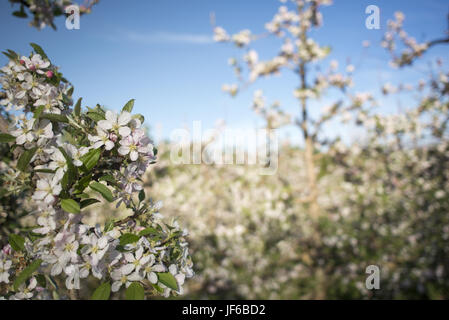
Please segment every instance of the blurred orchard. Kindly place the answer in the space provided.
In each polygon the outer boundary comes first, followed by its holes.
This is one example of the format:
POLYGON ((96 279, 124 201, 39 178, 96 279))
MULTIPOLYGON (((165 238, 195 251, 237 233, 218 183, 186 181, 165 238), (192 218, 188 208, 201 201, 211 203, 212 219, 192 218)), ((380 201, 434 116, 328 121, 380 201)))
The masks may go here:
MULTIPOLYGON (((328 0, 284 0, 261 36, 247 29, 231 35, 213 19, 214 41, 241 49, 241 58, 230 58, 229 63, 236 75, 235 83, 223 85, 223 91, 235 97, 243 89, 254 89, 253 110, 264 119, 266 129, 276 129, 293 124, 305 142, 299 147, 285 140, 279 143, 279 167, 275 175, 261 175, 257 166, 208 164, 175 165, 169 156, 174 144, 167 140, 156 147, 144 134, 141 115, 131 116, 131 101, 117 114, 98 106, 81 113, 80 101, 72 108, 71 87, 46 58, 42 48, 33 44, 35 52, 31 57, 22 57, 11 51, 6 52, 12 62, 1 70, 3 99, 0 108, 2 116, 1 209, 0 215, 2 252, 0 256, 0 294, 8 298, 57 298, 65 294, 75 299, 74 288, 82 293, 81 298, 104 297, 103 290, 117 292, 124 284, 126 297, 139 296, 144 289, 147 299, 158 296, 209 299, 449 299, 449 196, 449 135, 449 73, 441 60, 429 61, 432 71, 415 84, 386 84, 369 92, 356 92, 353 83, 354 66, 333 61, 330 47, 320 45, 310 37, 311 31, 326 32, 321 26, 326 11, 339 6, 328 0), (269 93, 257 89, 257 78, 289 73, 296 74, 298 87, 292 94, 298 101, 298 114, 288 114, 279 103, 267 104, 269 93), (358 127, 364 138, 350 144, 337 137, 328 137, 322 127, 331 120, 358 127), (386 114, 379 111, 378 93, 385 96, 410 95, 414 102, 401 112, 386 114), (262 62, 252 44, 267 37, 279 38, 279 54, 262 62), (319 118, 311 117, 310 104, 329 94, 330 90, 339 91, 339 99, 322 108, 319 118), (370 291, 365 285, 369 264, 380 267, 380 289, 370 291), (46 205, 52 205, 53 214, 66 217, 62 225, 56 217, 49 222, 37 213, 46 205), (69 260, 63 253, 69 241, 82 249, 72 249, 69 260), (50 149, 37 158, 30 151, 44 147, 50 149), (18 116, 13 110, 29 113, 32 117, 18 116), (34 265, 25 278, 20 272, 34 265), (77 287, 75 277, 86 279, 77 287), (49 194, 47 184, 58 191, 49 194)), ((449 44, 449 31, 420 43, 403 29, 404 14, 397 12, 391 19, 380 45, 391 54, 391 61, 384 62, 399 73, 426 57, 427 50, 449 44)))

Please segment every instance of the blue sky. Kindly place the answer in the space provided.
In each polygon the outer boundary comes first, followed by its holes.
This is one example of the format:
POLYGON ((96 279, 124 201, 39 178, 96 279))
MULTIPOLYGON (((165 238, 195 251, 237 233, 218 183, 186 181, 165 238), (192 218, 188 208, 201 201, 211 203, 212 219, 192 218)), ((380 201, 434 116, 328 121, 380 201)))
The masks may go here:
MULTIPOLYGON (((248 28, 255 33, 264 32, 263 25, 272 18, 280 4, 278 0, 127 0, 102 0, 89 15, 81 17, 81 30, 66 30, 63 17, 57 20, 58 31, 47 28, 40 31, 28 26, 28 21, 16 18, 11 15, 12 10, 7 0, 0 3, 0 22, 3 32, 1 49, 12 49, 23 54, 28 54, 30 50, 28 43, 36 42, 44 48, 54 64, 60 66, 63 73, 75 86, 75 97, 82 96, 84 103, 90 106, 99 103, 109 108, 118 110, 131 98, 136 98, 135 111, 143 114, 157 136, 168 137, 172 129, 192 126, 192 121, 203 120, 203 127, 212 127, 217 119, 224 119, 229 126, 239 128, 253 127, 264 123, 250 109, 254 89, 262 88, 269 101, 280 100, 285 109, 297 115, 298 105, 291 93, 298 83, 296 76, 287 72, 283 76, 260 80, 233 99, 221 92, 222 83, 233 83, 235 78, 227 63, 229 57, 240 56, 241 52, 229 45, 213 43, 209 14, 215 12, 217 23, 231 33, 248 28)), ((349 0, 335 0, 332 6, 323 8, 324 26, 312 35, 322 45, 329 45, 333 48, 332 59, 338 59, 342 67, 348 60, 360 67, 355 74, 356 91, 379 91, 380 82, 412 81, 422 78, 427 67, 424 63, 406 71, 399 73, 388 67, 388 55, 379 46, 380 40, 386 29, 386 23, 398 9, 406 14, 405 28, 419 40, 441 37, 446 29, 446 17, 449 7, 446 0, 385 0, 381 1, 349 0), (365 28, 365 8, 371 4, 379 6, 381 13, 381 30, 369 30, 365 28), (363 54, 362 40, 369 40, 373 46, 363 54)), ((279 49, 279 39, 261 39, 255 46, 263 60, 269 58, 279 49)), ((447 47, 441 46, 426 55, 426 60, 439 56, 447 58, 447 47)), ((313 105, 314 113, 334 98, 333 94, 313 105)), ((295 138, 299 133, 294 127, 281 132, 295 138)), ((382 106, 383 113, 393 111, 396 107, 390 102, 382 106)), ((328 128, 330 135, 345 128, 333 126, 328 128)), ((0 63, 5 65, 7 58, 1 56, 0 63)), ((331 59, 323 61, 325 67, 331 59)))

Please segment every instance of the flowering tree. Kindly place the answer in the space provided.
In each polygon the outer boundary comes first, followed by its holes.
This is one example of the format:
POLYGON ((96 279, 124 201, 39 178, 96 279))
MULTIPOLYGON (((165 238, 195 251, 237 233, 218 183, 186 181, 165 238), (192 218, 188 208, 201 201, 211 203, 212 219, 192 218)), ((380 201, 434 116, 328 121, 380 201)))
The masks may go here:
MULTIPOLYGON (((395 66, 402 67, 412 64, 416 59, 420 57, 432 47, 437 45, 449 43, 449 30, 446 30, 446 34, 442 37, 421 43, 418 43, 414 37, 409 36, 402 26, 406 16, 401 12, 395 12, 395 20, 388 20, 388 30, 385 34, 381 45, 389 51, 392 57, 391 65, 395 66), (397 40, 399 40, 403 47, 400 53, 397 52, 398 46, 397 40)), ((448 23, 449 21, 449 15, 448 17, 448 23)))
MULTIPOLYGON (((20 5, 19 10, 14 11, 12 14, 19 18, 27 18, 30 13, 33 17, 33 18, 29 25, 41 29, 48 25, 55 29, 54 18, 66 14, 65 10, 66 8, 75 4, 72 0, 8 0, 13 6, 20 5)), ((97 4, 100 0, 85 0, 85 3, 79 7, 79 11, 80 15, 90 13, 93 5, 97 4)))
MULTIPOLYGON (((201 271, 199 278, 202 285, 199 296, 206 290, 221 297, 280 298, 447 298, 449 268, 446 257, 449 252, 446 243, 449 233, 447 190, 449 178, 448 157, 448 74, 443 61, 432 62, 429 77, 414 84, 384 85, 380 91, 386 95, 411 92, 415 103, 409 103, 406 110, 387 115, 376 111, 380 103, 371 92, 350 92, 352 65, 346 66, 346 74, 337 73, 338 64, 331 61, 328 72, 315 72, 311 67, 329 52, 308 38, 307 31, 318 25, 322 18, 318 10, 323 1, 293 1, 293 11, 285 4, 266 26, 268 33, 282 37, 283 44, 278 55, 269 61, 260 61, 257 52, 249 48, 252 41, 263 36, 255 36, 247 29, 231 36, 221 27, 215 27, 215 41, 232 42, 238 47, 246 50, 242 63, 235 59, 229 59, 241 83, 222 86, 224 90, 234 96, 259 77, 278 73, 290 68, 299 76, 300 88, 294 91, 300 103, 300 117, 296 123, 313 144, 312 157, 307 157, 307 138, 304 164, 309 182, 304 186, 300 162, 289 159, 302 154, 287 146, 281 150, 278 175, 267 178, 256 177, 248 171, 228 169, 226 173, 209 171, 188 182, 192 189, 185 186, 185 176, 178 171, 160 170, 169 176, 157 181, 171 185, 160 190, 183 200, 183 206, 172 210, 177 213, 208 211, 207 202, 202 202, 197 211, 186 205, 190 201, 195 202, 195 194, 214 193, 221 201, 211 200, 210 207, 217 208, 213 217, 195 219, 195 227, 191 229, 193 246, 201 242, 197 265, 201 271), (325 142, 319 128, 327 121, 339 116, 345 123, 354 120, 364 134, 364 138, 347 145, 338 139, 326 150, 317 148, 325 142), (309 102, 322 96, 331 86, 343 92, 342 99, 324 108, 318 120, 309 117, 309 102), (319 187, 316 201, 320 218, 318 224, 309 222, 310 208, 303 208, 297 198, 300 190, 313 190, 313 179, 319 187), (381 267, 381 291, 368 291, 365 286, 365 267, 371 263, 381 267), (207 231, 214 222, 221 232, 207 231), (236 175, 224 185, 222 177, 236 175), (204 242, 213 249, 205 250, 204 242)), ((447 43, 447 36, 419 44, 402 29, 404 14, 396 13, 396 21, 390 21, 382 45, 392 53, 392 66, 406 67, 423 57, 425 52, 435 45, 447 43), (399 37, 401 43, 394 42, 399 37)), ((288 115, 282 113, 277 103, 268 108, 260 91, 255 94, 254 109, 264 117, 270 129, 288 122, 288 115)))
POLYGON ((130 100, 119 113, 104 109, 100 104, 83 112, 80 98, 72 109, 73 87, 37 44, 31 44, 34 50, 27 58, 9 50, 3 53, 11 60, 1 70, 2 100, 0 101, 2 120, 1 146, 9 151, 1 154, 1 189, 2 215, 7 222, 10 213, 20 207, 21 211, 13 226, 4 231, 9 232, 8 241, 0 253, 0 293, 4 299, 37 299, 79 297, 78 293, 89 294, 89 290, 81 285, 82 280, 98 287, 92 294, 92 299, 109 299, 111 292, 125 292, 126 299, 143 299, 148 294, 174 295, 183 293, 184 278, 193 276, 192 265, 185 239, 186 233, 177 223, 167 224, 162 221, 158 204, 146 199, 140 180, 148 167, 155 162, 157 151, 142 128, 143 115, 132 115, 134 100, 130 100), (133 213, 122 219, 112 219, 103 226, 91 226, 82 222, 84 208, 100 201, 99 197, 126 208, 133 213))
MULTIPOLYGON (((327 72, 323 73, 316 73, 311 70, 314 64, 328 56, 331 48, 321 46, 309 36, 311 30, 320 27, 322 20, 322 16, 319 10, 321 6, 332 4, 330 0, 307 1, 303 0, 281 1, 286 4, 281 6, 271 21, 265 25, 269 35, 273 35, 281 39, 282 43, 278 55, 268 61, 260 61, 258 52, 249 48, 252 41, 268 35, 254 35, 247 29, 231 36, 221 27, 214 27, 214 40, 220 42, 232 42, 237 48, 245 48, 244 63, 239 63, 237 59, 232 58, 229 62, 241 83, 240 87, 244 87, 262 77, 278 74, 285 69, 290 70, 298 75, 299 87, 292 92, 298 100, 300 108, 299 116, 293 123, 301 130, 305 145, 304 155, 308 184, 308 196, 298 200, 309 205, 311 214, 317 219, 321 211, 318 205, 318 177, 316 148, 326 142, 325 138, 318 137, 323 124, 333 118, 338 112, 343 113, 342 101, 337 101, 328 107, 319 119, 312 119, 309 110, 309 104, 311 100, 318 99, 327 93, 331 88, 336 88, 344 93, 352 83, 351 76, 355 66, 347 65, 346 74, 337 72, 338 66, 336 61, 332 62, 327 72), (243 74, 244 64, 247 68, 247 77, 243 74), (292 9, 288 6, 287 2, 291 3, 292 9)), ((282 110, 278 101, 267 107, 262 90, 257 90, 254 95, 253 109, 266 119, 267 127, 271 129, 291 123, 291 116, 282 110)), ((239 90, 239 84, 223 85, 223 90, 234 96, 239 90)), ((360 93, 351 98, 360 104, 370 99, 370 95, 360 93)), ((354 106, 349 106, 346 110, 350 110, 354 106)))

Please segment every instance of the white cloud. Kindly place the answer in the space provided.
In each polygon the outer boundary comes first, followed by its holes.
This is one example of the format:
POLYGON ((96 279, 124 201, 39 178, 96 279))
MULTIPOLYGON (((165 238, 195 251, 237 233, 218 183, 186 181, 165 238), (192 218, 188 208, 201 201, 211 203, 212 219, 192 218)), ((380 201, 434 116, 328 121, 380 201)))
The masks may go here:
POLYGON ((206 44, 213 43, 212 35, 200 34, 185 33, 163 32, 146 33, 140 32, 123 32, 122 37, 129 41, 142 44, 166 43, 181 44, 206 44))

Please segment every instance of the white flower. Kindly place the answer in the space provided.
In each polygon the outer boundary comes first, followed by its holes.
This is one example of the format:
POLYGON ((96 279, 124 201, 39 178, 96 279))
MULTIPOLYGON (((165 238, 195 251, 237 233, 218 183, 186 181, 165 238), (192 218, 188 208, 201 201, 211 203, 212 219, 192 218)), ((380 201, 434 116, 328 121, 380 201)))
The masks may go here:
POLYGON ((12 261, 8 260, 0 260, 0 283, 4 282, 5 283, 9 283, 9 270, 12 264, 12 261))
POLYGON ((29 93, 32 98, 37 99, 41 96, 46 88, 42 79, 40 78, 33 77, 30 73, 24 73, 23 78, 24 82, 21 83, 22 91, 18 91, 20 92, 15 96, 20 99, 24 98, 27 92, 29 93))
POLYGON ((231 96, 235 96, 238 92, 239 89, 237 84, 224 84, 222 87, 222 91, 225 92, 229 93, 231 96))
POLYGON ((46 202, 44 203, 50 204, 55 201, 55 196, 59 195, 62 189, 61 185, 59 183, 60 180, 55 176, 51 178, 47 176, 47 178, 44 178, 37 181, 36 191, 34 193, 31 199, 46 202))
POLYGON ((34 133, 33 133, 38 142, 38 144, 42 144, 43 141, 53 138, 54 135, 52 129, 52 124, 49 120, 45 119, 42 120, 34 123, 34 129, 33 127, 34 133))
POLYGON ((62 152, 57 148, 53 148, 53 152, 50 157, 51 161, 48 166, 50 170, 55 170, 55 177, 59 180, 61 180, 67 170, 68 166, 67 165, 67 161, 62 152))
POLYGON ((37 224, 42 227, 33 230, 33 232, 40 234, 46 234, 50 231, 56 229, 56 213, 54 208, 50 206, 45 205, 41 205, 39 209, 39 215, 37 219, 37 224))
POLYGON ((245 61, 250 65, 255 65, 258 61, 258 53, 254 50, 250 50, 244 57, 245 61))
POLYGON ((34 135, 33 130, 35 119, 34 118, 30 119, 23 118, 22 120, 19 128, 11 131, 10 134, 16 137, 16 144, 21 145, 27 142, 32 142, 34 139, 34 135))
POLYGON ((47 60, 43 60, 40 54, 35 54, 29 59, 28 57, 22 56, 21 59, 25 62, 25 66, 30 70, 32 71, 36 71, 37 73, 42 74, 45 72, 40 69, 44 69, 49 67, 51 63, 47 60))
POLYGON ((116 281, 114 281, 112 285, 112 292, 117 292, 124 283, 126 287, 129 287, 132 281, 139 281, 143 280, 142 276, 137 272, 135 272, 129 275, 123 268, 122 268, 114 270, 111 274, 111 278, 116 281))
POLYGON ((44 106, 44 112, 47 113, 57 114, 61 114, 61 110, 58 108, 59 104, 58 100, 57 99, 59 93, 58 92, 56 88, 50 85, 48 85, 45 89, 44 93, 33 105, 37 107, 42 106, 44 106))
POLYGON ((93 143, 95 143, 91 146, 95 149, 97 149, 103 146, 104 145, 106 150, 110 150, 115 147, 114 146, 114 142, 110 140, 110 137, 108 133, 99 127, 97 127, 97 136, 88 135, 88 139, 93 143))
POLYGON ((118 150, 119 154, 124 156, 129 154, 131 161, 135 161, 139 158, 139 153, 146 155, 152 153, 152 149, 151 140, 147 137, 145 135, 144 131, 140 129, 137 129, 130 135, 121 140, 120 141, 120 147, 118 150))
POLYGON ((143 189, 142 185, 138 177, 141 176, 138 171, 138 166, 133 163, 127 167, 120 181, 123 188, 127 193, 131 194, 134 192, 139 191, 143 189))
POLYGON ((81 269, 80 270, 80 278, 87 278, 91 270, 93 276, 97 278, 98 279, 102 279, 103 277, 103 273, 105 268, 105 264, 102 262, 99 263, 97 262, 94 263, 93 259, 91 255, 84 255, 83 258, 85 261, 85 263, 80 265, 81 269))
POLYGON ((245 46, 249 44, 251 40, 251 34, 250 30, 242 30, 242 31, 232 36, 232 40, 233 40, 236 46, 241 47, 245 46))
POLYGON ((73 261, 71 262, 76 262, 78 258, 77 249, 78 251, 79 244, 76 238, 75 234, 68 231, 64 231, 57 234, 54 239, 55 244, 54 245, 54 253, 57 257, 61 257, 62 262, 68 261, 67 262, 73 261))
POLYGON ((126 126, 131 120, 131 114, 126 111, 122 111, 119 116, 114 112, 107 110, 105 116, 106 120, 101 120, 98 122, 98 126, 105 131, 111 130, 119 134, 123 137, 127 136, 131 133, 131 129, 126 126))
POLYGON ((73 164, 78 167, 82 166, 84 164, 83 163, 80 159, 82 156, 89 152, 89 148, 87 147, 82 147, 79 149, 78 149, 74 146, 70 144, 67 144, 65 149, 67 150, 70 156, 73 160, 73 164))
POLYGON ((214 29, 214 33, 213 40, 217 42, 222 42, 227 41, 229 40, 229 36, 225 30, 221 27, 215 27, 214 29))
POLYGON ((32 292, 35 288, 37 284, 37 280, 33 277, 30 279, 29 286, 28 284, 27 288, 25 284, 22 284, 19 288, 19 292, 14 295, 14 298, 17 299, 21 300, 25 299, 29 299, 33 297, 33 292, 32 292))
POLYGON ((92 265, 96 266, 103 257, 109 247, 107 237, 104 236, 99 238, 94 234, 91 234, 87 239, 85 248, 84 246, 81 251, 83 255, 90 255, 92 258, 92 265))
POLYGON ((135 270, 136 271, 138 272, 142 266, 143 266, 150 261, 150 256, 148 255, 143 256, 143 249, 144 248, 140 247, 135 251, 135 255, 129 252, 123 254, 127 262, 129 262, 127 265, 123 266, 123 269, 126 274, 128 274, 135 270))
POLYGON ((76 289, 80 289, 80 276, 79 267, 76 265, 71 265, 67 266, 64 270, 64 271, 68 276, 65 283, 68 290, 76 289))
POLYGON ((156 272, 165 272, 166 270, 165 266, 162 264, 154 264, 155 262, 155 258, 153 254, 149 255, 150 258, 146 266, 144 267, 143 272, 144 277, 148 277, 147 278, 151 283, 155 284, 158 282, 158 278, 156 272))

